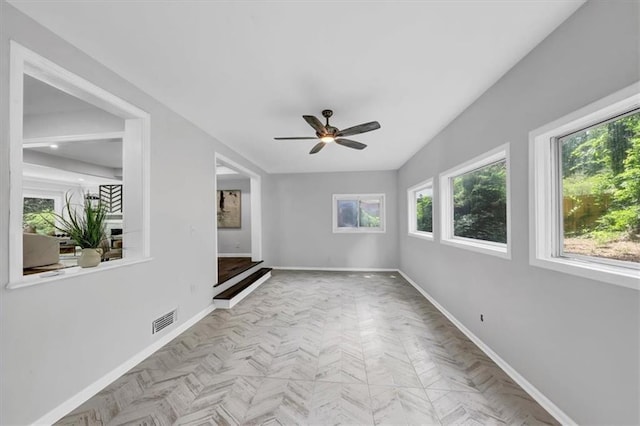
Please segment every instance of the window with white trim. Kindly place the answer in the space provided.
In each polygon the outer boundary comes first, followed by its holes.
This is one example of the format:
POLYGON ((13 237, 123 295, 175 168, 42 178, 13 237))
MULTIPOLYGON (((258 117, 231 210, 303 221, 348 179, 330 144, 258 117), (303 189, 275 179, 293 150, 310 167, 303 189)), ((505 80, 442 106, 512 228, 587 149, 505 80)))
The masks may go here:
POLYGON ((408 208, 408 235, 433 240, 433 179, 429 179, 411 187, 407 190, 408 208))
POLYGON ((531 264, 629 287, 640 289, 640 96, 635 86, 612 95, 531 133, 530 142, 531 146, 532 206, 535 210, 531 216, 531 264))
POLYGON ((9 215, 9 282, 6 288, 13 289, 51 281, 78 274, 84 274, 149 260, 149 160, 150 118, 149 114, 11 40, 10 46, 9 113, 10 157, 9 165, 12 178, 7 211, 24 213, 9 215), (111 178, 126 187, 123 203, 127 209, 125 217, 108 219, 110 241, 104 240, 113 255, 109 260, 118 259, 100 268, 84 270, 61 261, 59 255, 68 243, 55 238, 32 237, 22 230, 45 234, 54 232, 49 225, 52 211, 61 213, 63 202, 59 195, 88 183, 86 177, 111 178), (35 99, 43 93, 48 94, 48 99, 64 97, 65 102, 49 103, 47 109, 59 105, 89 105, 87 107, 58 111, 42 110, 35 99), (118 145, 117 138, 123 148, 108 153, 122 152, 120 167, 112 164, 116 158, 95 150, 96 144, 108 143, 118 145), (91 133, 83 133, 86 128, 77 127, 78 120, 61 120, 76 113, 95 118, 91 133), (53 211, 49 202, 40 203, 34 199, 61 186, 66 187, 55 197, 41 197, 54 199, 53 211), (121 126, 118 131, 112 131, 107 124, 114 120, 121 126), (125 246, 114 241, 123 238, 121 230, 127 234, 125 246), (90 163, 77 155, 82 155, 97 162, 90 163), (24 238, 28 236, 28 248, 34 249, 25 250, 24 238), (27 250, 29 262, 24 261, 27 250), (113 120, 105 120, 108 114, 113 120))
POLYGON ((385 198, 384 194, 335 194, 333 197, 333 233, 374 233, 385 232, 385 198))
POLYGON ((445 172, 440 175, 441 207, 441 241, 446 244, 507 258, 510 258, 509 231, 510 222, 509 169, 508 144, 500 147, 445 172))

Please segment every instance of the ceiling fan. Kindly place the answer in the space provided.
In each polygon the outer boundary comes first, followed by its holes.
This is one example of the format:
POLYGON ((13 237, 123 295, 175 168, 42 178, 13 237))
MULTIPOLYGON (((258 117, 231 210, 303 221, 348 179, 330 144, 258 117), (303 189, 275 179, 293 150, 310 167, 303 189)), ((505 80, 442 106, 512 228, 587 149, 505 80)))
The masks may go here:
POLYGON ((345 136, 349 136, 376 130, 382 126, 376 121, 368 122, 341 130, 329 124, 329 119, 333 114, 333 110, 322 110, 322 116, 326 118, 326 122, 325 126, 317 117, 310 115, 303 115, 304 120, 316 130, 316 137, 275 137, 274 140, 321 140, 311 149, 310 154, 316 154, 328 143, 334 142, 340 145, 359 150, 364 149, 367 145, 356 141, 344 138, 345 136))

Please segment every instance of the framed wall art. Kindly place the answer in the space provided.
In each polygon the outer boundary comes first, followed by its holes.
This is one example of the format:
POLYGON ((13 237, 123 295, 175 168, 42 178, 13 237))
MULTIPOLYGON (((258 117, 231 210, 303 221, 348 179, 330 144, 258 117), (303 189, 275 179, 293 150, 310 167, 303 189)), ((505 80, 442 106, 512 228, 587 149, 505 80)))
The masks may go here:
POLYGON ((241 228, 241 190, 217 190, 217 224, 218 228, 241 228))

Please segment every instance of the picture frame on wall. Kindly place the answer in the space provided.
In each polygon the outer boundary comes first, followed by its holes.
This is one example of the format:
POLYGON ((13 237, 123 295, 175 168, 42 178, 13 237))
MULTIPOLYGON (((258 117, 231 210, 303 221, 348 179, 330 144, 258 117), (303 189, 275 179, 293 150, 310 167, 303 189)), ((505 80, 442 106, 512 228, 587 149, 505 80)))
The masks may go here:
POLYGON ((218 228, 241 228, 241 190, 217 190, 217 224, 218 228))

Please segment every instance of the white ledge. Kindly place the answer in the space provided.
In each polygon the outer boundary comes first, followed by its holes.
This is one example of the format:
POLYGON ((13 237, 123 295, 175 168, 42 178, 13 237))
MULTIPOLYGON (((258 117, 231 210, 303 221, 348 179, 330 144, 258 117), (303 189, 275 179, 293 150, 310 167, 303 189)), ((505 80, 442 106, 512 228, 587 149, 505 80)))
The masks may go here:
POLYGON ((74 267, 44 272, 43 273, 24 276, 20 281, 10 282, 6 285, 6 289, 13 290, 38 285, 80 276, 98 273, 119 268, 151 261, 152 257, 128 260, 127 259, 113 260, 107 262, 103 262, 95 268, 86 268, 74 267))
POLYGON ((500 257, 506 259, 511 259, 511 256, 508 244, 500 243, 461 237, 455 237, 448 239, 442 238, 440 243, 477 252, 500 257))
POLYGON ((531 265, 577 276, 620 286, 636 290, 640 290, 640 270, 615 266, 569 258, 533 258, 529 260, 531 265))
POLYGON ((411 231, 409 233, 408 231, 408 236, 422 239, 430 241, 434 241, 434 237, 432 232, 411 231))

